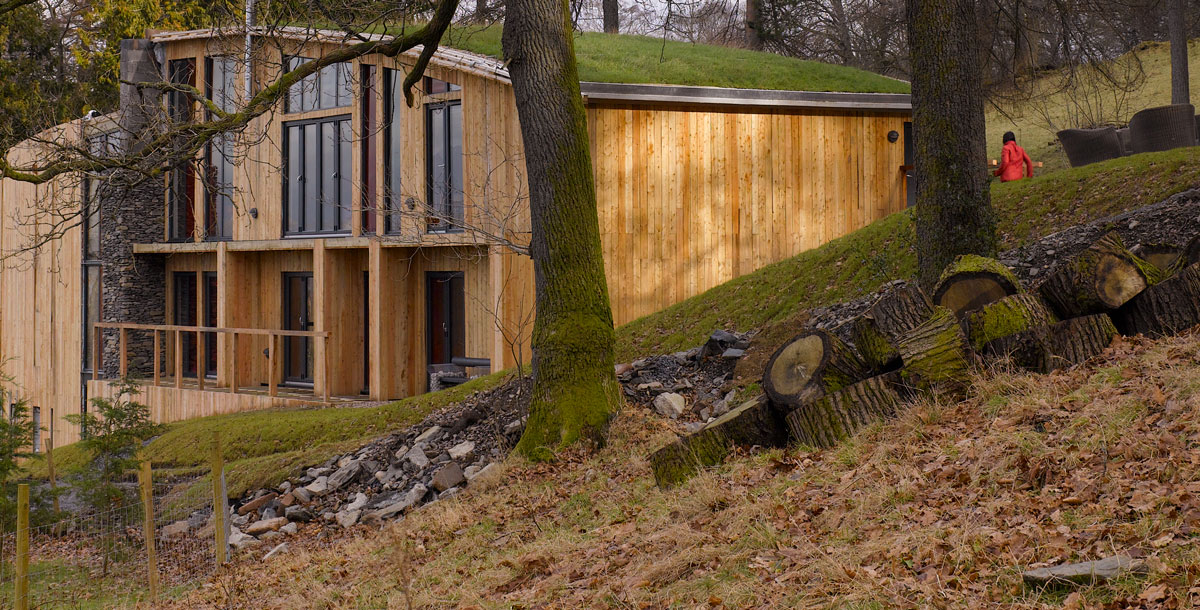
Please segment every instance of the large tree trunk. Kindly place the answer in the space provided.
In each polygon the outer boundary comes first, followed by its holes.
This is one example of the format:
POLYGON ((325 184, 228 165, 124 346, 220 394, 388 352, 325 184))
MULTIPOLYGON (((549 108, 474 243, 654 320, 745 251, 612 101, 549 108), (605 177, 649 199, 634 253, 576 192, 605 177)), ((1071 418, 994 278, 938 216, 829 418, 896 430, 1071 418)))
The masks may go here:
POLYGON ((1170 335, 1200 324, 1200 265, 1192 265, 1169 279, 1150 287, 1131 300, 1113 314, 1114 322, 1122 334, 1131 335, 1139 333, 1152 336, 1170 335))
POLYGON ((1120 307, 1145 289, 1161 272, 1126 249, 1117 233, 1111 232, 1103 236, 1074 258, 1059 263, 1039 287, 1039 292, 1057 313, 1065 319, 1103 312, 1120 307))
POLYGON ((614 331, 603 262, 585 111, 581 98, 567 0, 511 0, 507 5, 502 41, 504 53, 510 62, 510 72, 521 128, 529 183, 532 230, 530 250, 535 269, 536 315, 532 337, 534 385, 528 424, 516 449, 534 459, 549 459, 555 450, 582 439, 602 445, 608 422, 621 403, 620 389, 614 373, 614 331))
POLYGON ((1099 354, 1110 345, 1118 332, 1108 314, 1096 314, 1067 320, 1054 324, 1038 327, 991 341, 984 348, 985 355, 992 357, 1007 357, 1016 365, 1035 372, 1046 373, 1081 363, 1099 354))
POLYGON ((619 4, 618 0, 602 0, 603 26, 604 33, 619 33, 619 4))
POLYGON ((763 387, 771 402, 785 413, 827 393, 839 390, 868 376, 868 369, 856 351, 833 334, 821 329, 813 329, 800 334, 778 349, 768 363, 764 371, 763 387))
POLYGON ((931 289, 943 270, 960 254, 993 255, 996 246, 995 223, 986 176, 986 152, 983 97, 975 3, 971 0, 906 0, 913 80, 912 89, 917 190, 916 223, 918 250, 918 278, 925 289, 931 289))
POLYGON ((668 487, 684 481, 699 469, 717 465, 737 446, 781 447, 787 444, 786 427, 764 395, 747 402, 707 425, 696 433, 673 442, 652 454, 649 459, 657 484, 661 487, 668 487))
POLYGON ((865 312, 852 322, 852 339, 867 366, 877 371, 887 371, 896 369, 902 364, 897 346, 902 337, 930 318, 934 310, 930 300, 916 284, 907 283, 891 287, 865 312))
POLYGON ((870 378, 804 404, 790 412, 785 418, 789 430, 799 443, 817 448, 828 448, 849 437, 860 429, 880 420, 895 416, 901 400, 894 387, 901 382, 898 372, 870 378))
POLYGON ((763 48, 763 41, 761 35, 761 0, 745 0, 745 33, 746 45, 749 49, 760 50, 763 48))
POLYGON ((1171 104, 1190 104, 1190 91, 1188 57, 1188 46, 1185 17, 1185 7, 1188 0, 1167 0, 1168 10, 1168 30, 1170 42, 1172 95, 1171 104))

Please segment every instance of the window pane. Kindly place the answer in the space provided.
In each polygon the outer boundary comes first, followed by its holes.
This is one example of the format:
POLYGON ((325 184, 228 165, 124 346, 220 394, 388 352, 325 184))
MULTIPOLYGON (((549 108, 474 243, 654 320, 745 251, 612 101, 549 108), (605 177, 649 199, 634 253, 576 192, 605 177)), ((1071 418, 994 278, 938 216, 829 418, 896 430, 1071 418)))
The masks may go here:
POLYGON ((222 142, 222 167, 221 206, 219 210, 220 218, 220 237, 232 238, 232 227, 233 207, 232 196, 234 192, 233 173, 233 138, 224 138, 222 142))
POLYGON ((462 111, 461 104, 453 104, 448 108, 449 116, 449 157, 448 161, 450 177, 449 184, 449 195, 450 207, 448 214, 452 220, 459 221, 463 220, 463 160, 462 137, 462 111))
POLYGON ((222 110, 229 112, 236 111, 239 87, 238 82, 237 65, 232 57, 226 57, 221 59, 224 65, 222 73, 223 79, 222 83, 223 101, 222 110))
POLYGON ((338 220, 337 229, 350 230, 351 196, 351 177, 352 173, 351 164, 351 122, 348 120, 338 121, 339 131, 339 151, 338 155, 339 161, 338 184, 339 191, 338 204, 338 220))
POLYGON ((319 227, 313 227, 319 230, 333 230, 337 218, 339 169, 337 160, 338 142, 337 123, 327 122, 321 124, 322 137, 321 144, 322 185, 321 190, 321 221, 319 227))
POLYGON ((85 206, 87 213, 86 224, 87 230, 85 235, 86 247, 85 257, 92 260, 100 258, 101 241, 100 236, 100 211, 96 198, 96 194, 100 181, 100 177, 88 179, 85 184, 86 199, 85 206))
MULTIPOLYGON (((303 100, 304 80, 298 83, 289 88, 286 105, 286 112, 299 112, 303 107, 303 100)), ((294 70, 304 63, 302 58, 290 58, 286 64, 286 71, 289 72, 294 70)))
POLYGON ((372 65, 362 65, 360 79, 360 101, 361 123, 363 132, 361 142, 361 160, 362 200, 361 204, 362 214, 362 234, 376 234, 376 216, 375 211, 378 194, 377 143, 376 125, 378 108, 375 89, 376 67, 372 65))
POLYGON ((101 286, 101 273, 102 267, 98 265, 88 265, 84 267, 85 277, 84 294, 85 292, 84 315, 85 328, 84 337, 84 368, 91 369, 93 361, 94 325, 100 321, 100 317, 102 297, 101 286))
POLYGON ((337 73, 337 95, 336 106, 341 107, 351 105, 353 97, 351 71, 351 64, 347 62, 343 62, 334 65, 337 73))
POLYGON ((397 70, 387 70, 385 77, 385 101, 387 105, 387 125, 385 135, 385 153, 387 198, 384 203, 389 211, 389 231, 398 231, 400 227, 400 213, 402 202, 402 160, 403 128, 402 117, 405 106, 401 98, 403 74, 397 70))
POLYGON ((444 213, 446 202, 446 156, 445 111, 443 107, 430 107, 428 121, 429 181, 429 199, 428 204, 433 215, 440 216, 444 213))
POLYGON ((338 90, 337 71, 335 66, 326 66, 320 70, 320 95, 319 108, 324 109, 336 107, 338 90))
POLYGON ((300 137, 302 128, 295 126, 287 127, 286 147, 288 151, 287 166, 287 231, 292 232, 297 232, 301 230, 301 220, 302 216, 304 179, 303 169, 304 165, 303 142, 300 137))
POLYGON ((304 213, 302 218, 300 231, 312 231, 317 229, 319 225, 319 220, 317 204, 318 200, 320 183, 320 169, 318 165, 319 153, 319 144, 317 124, 309 124, 304 126, 304 139, 306 146, 311 148, 311 154, 305 156, 304 172, 305 176, 303 206, 304 213))

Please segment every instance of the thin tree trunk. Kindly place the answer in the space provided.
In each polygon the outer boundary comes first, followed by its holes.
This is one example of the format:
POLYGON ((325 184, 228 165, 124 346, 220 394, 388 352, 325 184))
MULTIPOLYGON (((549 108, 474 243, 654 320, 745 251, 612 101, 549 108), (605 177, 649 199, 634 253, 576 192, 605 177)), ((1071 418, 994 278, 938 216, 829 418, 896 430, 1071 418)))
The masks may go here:
POLYGON ((603 24, 603 28, 604 32, 614 34, 619 32, 619 4, 618 0, 602 0, 603 24))
POLYGON ((482 23, 488 21, 489 13, 487 0, 476 0, 476 4, 474 14, 474 20, 479 23, 482 23))
POLYGON ((970 0, 906 0, 913 80, 912 85, 917 192, 916 223, 918 251, 918 279, 927 291, 936 283, 942 271, 957 255, 970 253, 991 256, 996 249, 995 222, 986 175, 985 125, 975 3, 970 0))
POLYGON ((760 0, 745 0, 745 38, 747 47, 756 50, 761 50, 763 47, 763 41, 761 35, 761 9, 760 0))
POLYGON ((1168 25, 1170 44, 1171 68, 1171 104, 1190 104, 1190 91, 1188 57, 1188 45, 1185 18, 1185 7, 1187 0, 1168 0, 1168 25))
POLYGON ((501 43, 508 59, 522 133, 529 184, 532 227, 531 254, 534 263, 537 313, 532 336, 534 385, 528 424, 516 449, 533 459, 551 459, 555 450, 580 440, 603 444, 608 422, 622 401, 614 370, 614 332, 603 262, 585 112, 579 86, 567 0, 509 0, 501 43))

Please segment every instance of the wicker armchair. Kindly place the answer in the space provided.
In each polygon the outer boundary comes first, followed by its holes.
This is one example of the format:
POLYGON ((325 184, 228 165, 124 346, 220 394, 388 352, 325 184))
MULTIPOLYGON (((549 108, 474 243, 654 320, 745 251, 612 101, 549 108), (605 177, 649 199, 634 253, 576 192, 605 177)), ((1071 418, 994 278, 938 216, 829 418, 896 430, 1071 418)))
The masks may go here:
MULTIPOLYGON (((1127 156, 1133 154, 1130 131, 1128 127, 1124 127, 1116 130, 1118 138, 1120 142, 1123 155, 1127 156)), ((1198 124, 1198 128, 1200 128, 1200 124, 1198 124)))
POLYGON ((1197 132, 1194 106, 1190 104, 1181 104, 1145 109, 1135 114, 1130 120, 1129 126, 1133 152, 1138 153, 1169 150, 1174 148, 1197 145, 1197 132))
POLYGON ((1067 129, 1056 133, 1073 168, 1123 156, 1123 149, 1116 129, 1111 126, 1097 129, 1067 129))

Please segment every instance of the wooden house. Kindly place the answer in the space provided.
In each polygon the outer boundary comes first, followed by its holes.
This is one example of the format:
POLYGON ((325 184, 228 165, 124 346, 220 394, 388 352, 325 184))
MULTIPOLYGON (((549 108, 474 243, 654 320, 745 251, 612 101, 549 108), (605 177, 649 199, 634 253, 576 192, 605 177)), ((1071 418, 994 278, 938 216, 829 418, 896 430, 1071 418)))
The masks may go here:
MULTIPOLYGON (((13 382, 60 445, 79 436, 61 417, 84 408, 89 398, 113 396, 116 379, 135 375, 154 418, 160 422, 255 409, 408 396, 428 390, 432 371, 445 376, 453 361, 498 370, 529 358, 528 336, 533 320, 532 264, 519 250, 528 243, 529 227, 522 145, 511 86, 501 60, 445 47, 434 56, 413 107, 406 105, 399 86, 415 56, 369 56, 325 69, 241 132, 212 141, 195 162, 170 169, 162 180, 117 185, 109 175, 78 176, 37 187, 11 181, 0 183, 0 247, 8 257, 0 275, 0 355, 13 382), (84 212, 83 221, 40 248, 27 250, 55 215, 51 199, 84 212)), ((606 269, 615 322, 620 325, 845 234, 906 207, 905 153, 911 108, 907 94, 820 92, 584 81, 606 269)), ((274 29, 249 36, 208 31, 162 32, 122 45, 122 79, 141 82, 168 81, 196 86, 218 107, 232 107, 280 71, 345 44, 341 34, 274 29)), ((209 110, 182 92, 151 100, 128 87, 115 115, 60 125, 58 135, 97 148, 131 146, 158 121, 187 120, 209 110)), ((13 155, 38 154, 34 145, 13 155)))

